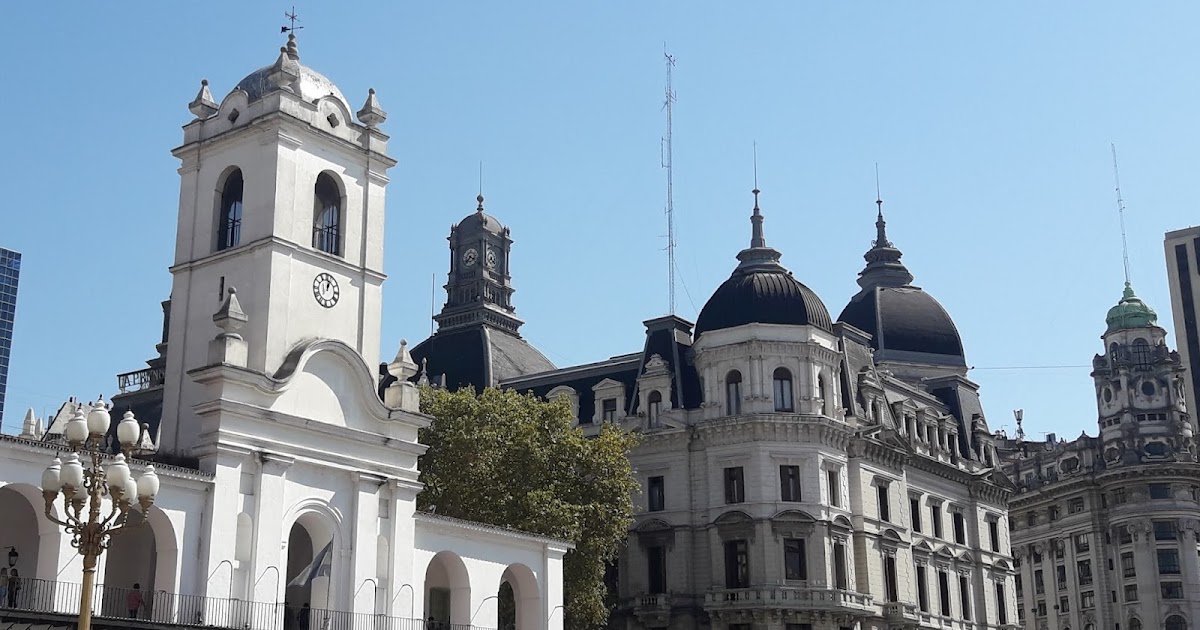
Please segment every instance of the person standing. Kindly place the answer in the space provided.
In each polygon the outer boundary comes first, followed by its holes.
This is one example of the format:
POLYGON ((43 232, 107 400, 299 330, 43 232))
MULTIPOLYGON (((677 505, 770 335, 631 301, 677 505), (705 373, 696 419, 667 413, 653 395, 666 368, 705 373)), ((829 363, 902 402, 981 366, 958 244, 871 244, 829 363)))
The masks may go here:
POLYGON ((13 567, 9 575, 8 594, 8 604, 10 608, 17 608, 19 593, 22 587, 21 580, 17 568, 13 567))
POLYGON ((140 583, 135 583, 132 590, 128 593, 126 601, 130 618, 137 618, 138 614, 144 603, 143 595, 140 590, 140 583))

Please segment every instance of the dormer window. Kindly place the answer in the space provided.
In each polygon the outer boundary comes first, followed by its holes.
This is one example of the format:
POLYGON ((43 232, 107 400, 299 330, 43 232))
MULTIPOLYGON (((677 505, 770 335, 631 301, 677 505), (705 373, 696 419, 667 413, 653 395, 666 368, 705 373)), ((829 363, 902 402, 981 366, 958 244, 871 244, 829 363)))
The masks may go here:
POLYGON ((742 377, 739 371, 733 370, 728 373, 725 380, 726 388, 726 409, 727 415, 736 415, 740 414, 741 389, 742 377))
POLYGON ((617 400, 614 398, 603 399, 602 406, 602 421, 608 423, 615 422, 616 418, 617 400))
POLYGON ((774 409, 778 412, 790 412, 794 411, 793 385, 791 372, 783 367, 775 369, 773 377, 774 389, 774 409))
POLYGON ((325 173, 318 176, 315 188, 315 204, 312 246, 320 251, 337 256, 342 254, 340 244, 342 215, 340 210, 341 200, 340 190, 331 176, 325 173))
POLYGON ((647 412, 649 422, 651 426, 656 426, 658 422, 662 404, 662 394, 656 390, 649 394, 647 403, 648 407, 647 412))
POLYGON ((227 176, 222 192, 217 231, 217 244, 216 249, 219 251, 235 247, 240 243, 240 235, 243 207, 243 177, 240 170, 235 170, 227 176))

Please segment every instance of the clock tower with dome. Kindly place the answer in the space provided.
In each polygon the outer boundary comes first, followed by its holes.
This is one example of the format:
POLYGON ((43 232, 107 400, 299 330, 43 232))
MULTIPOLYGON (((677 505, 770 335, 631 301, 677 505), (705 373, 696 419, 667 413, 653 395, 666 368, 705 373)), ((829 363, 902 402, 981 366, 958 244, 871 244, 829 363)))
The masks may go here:
POLYGON ((187 373, 209 363, 211 316, 233 286, 249 320, 240 334, 249 341, 245 367, 268 375, 277 372, 298 343, 315 339, 337 340, 354 349, 371 366, 379 361, 386 171, 396 163, 387 153, 388 137, 378 127, 386 118, 372 89, 356 115, 342 92, 328 78, 301 63, 297 40, 291 34, 275 62, 246 75, 218 104, 206 80, 188 108, 195 118, 184 127, 184 142, 172 152, 180 161, 180 196, 169 328, 172 332, 164 382, 164 410, 178 410, 177 417, 165 417, 160 430, 163 449, 187 454, 196 444, 199 423, 193 410, 201 388, 187 373))

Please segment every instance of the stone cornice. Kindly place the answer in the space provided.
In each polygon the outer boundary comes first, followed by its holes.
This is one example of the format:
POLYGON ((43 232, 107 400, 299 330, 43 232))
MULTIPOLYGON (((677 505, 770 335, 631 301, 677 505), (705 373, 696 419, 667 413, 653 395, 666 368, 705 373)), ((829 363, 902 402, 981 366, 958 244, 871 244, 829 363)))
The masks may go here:
MULTIPOLYGON (((153 465, 157 474, 161 476, 185 480, 209 483, 213 482, 215 476, 205 471, 167 464, 160 463, 145 459, 131 458, 129 462, 131 468, 138 470, 142 469, 147 465, 153 465)), ((5 449, 11 449, 23 452, 46 455, 50 457, 61 453, 69 449, 64 443, 35 440, 8 435, 0 435, 0 452, 5 449)), ((110 454, 105 454, 102 458, 102 462, 108 462, 114 457, 110 454)))
POLYGON ((709 445, 722 445, 752 442, 815 442, 844 451, 848 447, 854 429, 846 424, 820 416, 806 416, 794 414, 758 414, 714 419, 694 426, 695 435, 709 445))
POLYGON ((1123 466, 1108 470, 1077 474, 1066 478, 1060 477, 1058 481, 1043 485, 1034 490, 1022 493, 1015 493, 1010 501, 1010 510, 1026 509, 1044 502, 1050 502, 1085 490, 1097 490, 1104 485, 1120 481, 1157 479, 1166 478, 1182 478, 1200 483, 1200 464, 1185 462, 1166 462, 1131 466, 1123 466))
POLYGON ((379 283, 383 282, 387 276, 381 272, 353 264, 339 257, 322 254, 311 248, 277 236, 271 235, 234 248, 218 251, 198 259, 171 266, 168 271, 173 274, 179 271, 199 269, 232 256, 252 252, 258 249, 269 248, 273 251, 284 251, 314 264, 329 265, 340 268, 341 272, 349 276, 359 275, 379 283))
POLYGON ((414 519, 419 523, 426 523, 437 526, 444 526, 468 531, 530 542, 558 550, 564 553, 575 548, 575 544, 571 541, 478 522, 425 512, 418 511, 414 513, 414 519))

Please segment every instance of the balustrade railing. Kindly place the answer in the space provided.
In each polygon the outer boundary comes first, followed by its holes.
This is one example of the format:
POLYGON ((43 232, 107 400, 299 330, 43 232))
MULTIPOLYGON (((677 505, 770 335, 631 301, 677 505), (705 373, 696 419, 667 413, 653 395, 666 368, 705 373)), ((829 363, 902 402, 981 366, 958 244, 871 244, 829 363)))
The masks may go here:
MULTIPOLYGON (((171 593, 164 591, 152 592, 97 584, 93 596, 93 616, 97 618, 130 619, 165 624, 247 630, 485 630, 477 626, 388 616, 383 614, 361 613, 289 606, 283 603, 272 603, 171 593)), ((82 592, 82 584, 35 579, 21 579, 9 587, 8 597, 0 602, 0 609, 30 614, 45 613, 74 616, 78 614, 82 592)))

